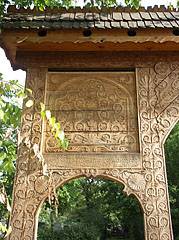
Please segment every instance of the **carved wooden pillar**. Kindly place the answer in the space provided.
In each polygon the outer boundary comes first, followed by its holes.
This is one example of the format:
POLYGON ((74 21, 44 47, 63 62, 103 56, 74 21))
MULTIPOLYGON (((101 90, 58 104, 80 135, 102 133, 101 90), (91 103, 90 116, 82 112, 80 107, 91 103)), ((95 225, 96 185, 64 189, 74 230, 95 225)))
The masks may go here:
POLYGON ((16 176, 14 182, 14 186, 12 204, 12 212, 10 220, 10 227, 13 229, 8 239, 13 240, 30 240, 34 239, 33 235, 36 227, 36 223, 35 216, 36 207, 39 203, 40 199, 40 195, 35 190, 35 180, 39 173, 40 166, 39 161, 35 155, 35 153, 32 149, 33 146, 41 148, 43 121, 42 123, 41 113, 40 102, 44 102, 46 82, 46 69, 27 69, 27 78, 26 87, 34 91, 30 97, 34 101, 34 105, 30 108, 27 108, 24 102, 23 110, 21 128, 21 136, 22 140, 20 144, 17 163, 16 176))
POLYGON ((144 209, 145 223, 145 228, 146 240, 173 240, 171 221, 167 182, 165 161, 163 144, 168 134, 178 119, 179 107, 179 90, 178 86, 179 82, 178 75, 179 69, 177 63, 168 64, 164 62, 160 62, 155 65, 155 68, 148 68, 138 69, 137 73, 138 83, 138 100, 140 132, 141 154, 143 160, 143 166, 145 173, 146 186, 142 203, 144 209))

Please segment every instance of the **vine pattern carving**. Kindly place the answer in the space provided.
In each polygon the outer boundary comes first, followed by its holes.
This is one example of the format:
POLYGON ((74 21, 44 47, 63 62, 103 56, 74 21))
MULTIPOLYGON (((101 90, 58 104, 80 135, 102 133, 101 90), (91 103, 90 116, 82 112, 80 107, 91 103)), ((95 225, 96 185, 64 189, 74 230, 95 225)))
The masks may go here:
MULTIPOLYGON (((79 153, 83 152, 90 153, 129 152, 139 152, 137 121, 135 78, 134 73, 130 72, 99 72, 75 72, 73 73, 66 72, 62 73, 48 73, 47 100, 47 107, 52 111, 56 118, 61 124, 69 141, 69 146, 67 152, 74 153, 79 153)), ((63 152, 63 149, 59 148, 58 144, 47 125, 45 145, 45 153, 51 152, 55 153, 59 152, 63 152)))

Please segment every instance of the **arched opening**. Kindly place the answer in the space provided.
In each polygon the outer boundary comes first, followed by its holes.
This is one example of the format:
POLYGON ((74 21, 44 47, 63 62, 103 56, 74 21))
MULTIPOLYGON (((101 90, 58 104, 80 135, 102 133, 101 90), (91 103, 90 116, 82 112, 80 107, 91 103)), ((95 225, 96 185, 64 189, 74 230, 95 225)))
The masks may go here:
POLYGON ((166 165, 167 173, 168 185, 170 204, 172 221, 174 237, 174 239, 178 240, 179 238, 179 227, 178 229, 179 223, 179 192, 178 188, 179 184, 179 137, 179 123, 178 121, 170 133, 166 141, 164 146, 165 152, 166 165))
POLYGON ((131 196, 127 197, 122 191, 124 186, 114 181, 99 177, 97 178, 85 178, 81 177, 81 178, 74 179, 67 182, 57 189, 57 191, 59 202, 58 210, 59 214, 57 218, 55 216, 55 207, 49 205, 48 200, 44 203, 40 213, 39 219, 37 239, 42 240, 52 239, 55 240, 61 239, 70 240, 84 239, 93 240, 106 240, 111 239, 115 240, 119 239, 132 240, 144 240, 144 233, 143 214, 139 204, 135 197, 131 196))

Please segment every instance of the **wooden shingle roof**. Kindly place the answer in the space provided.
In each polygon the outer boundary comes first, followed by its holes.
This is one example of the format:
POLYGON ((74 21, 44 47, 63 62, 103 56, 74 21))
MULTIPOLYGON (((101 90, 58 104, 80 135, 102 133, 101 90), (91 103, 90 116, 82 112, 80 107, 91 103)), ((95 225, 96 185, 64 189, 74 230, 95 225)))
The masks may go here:
POLYGON ((10 6, 7 13, 4 17, 0 25, 0 28, 7 29, 89 29, 111 29, 115 28, 118 29, 122 28, 127 29, 152 28, 152 29, 157 28, 179 28, 179 11, 166 9, 164 6, 151 8, 146 9, 144 8, 140 8, 137 10, 126 8, 121 7, 117 9, 113 8, 109 9, 104 8, 101 10, 96 9, 90 10, 86 8, 82 9, 79 8, 66 10, 67 9, 60 9, 54 8, 52 11, 49 7, 43 12, 39 12, 34 9, 33 10, 21 8, 19 10, 12 6, 10 6))

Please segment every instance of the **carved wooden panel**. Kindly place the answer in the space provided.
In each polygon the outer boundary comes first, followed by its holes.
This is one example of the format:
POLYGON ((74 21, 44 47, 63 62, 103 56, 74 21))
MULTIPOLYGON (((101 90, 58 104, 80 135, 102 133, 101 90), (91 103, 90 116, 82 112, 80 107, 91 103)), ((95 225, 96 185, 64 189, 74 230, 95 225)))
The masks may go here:
POLYGON ((85 167, 89 167, 102 168, 106 167, 113 168, 142 168, 139 150, 137 114, 136 85, 134 72, 49 72, 48 77, 46 100, 46 106, 61 124, 64 131, 69 142, 69 146, 67 152, 59 147, 47 124, 43 150, 46 161, 50 169, 85 167))
MULTIPOLYGON (((49 73, 48 77, 47 94, 46 106, 61 124, 70 143, 67 152, 78 153, 94 153, 139 152, 137 118, 137 111, 135 79, 134 73, 130 72, 126 73, 114 72, 80 72, 72 73, 68 72, 62 73, 49 73)), ((49 129, 47 127, 47 131, 45 143, 45 153, 54 152, 62 152, 54 138, 51 134, 49 129)))

